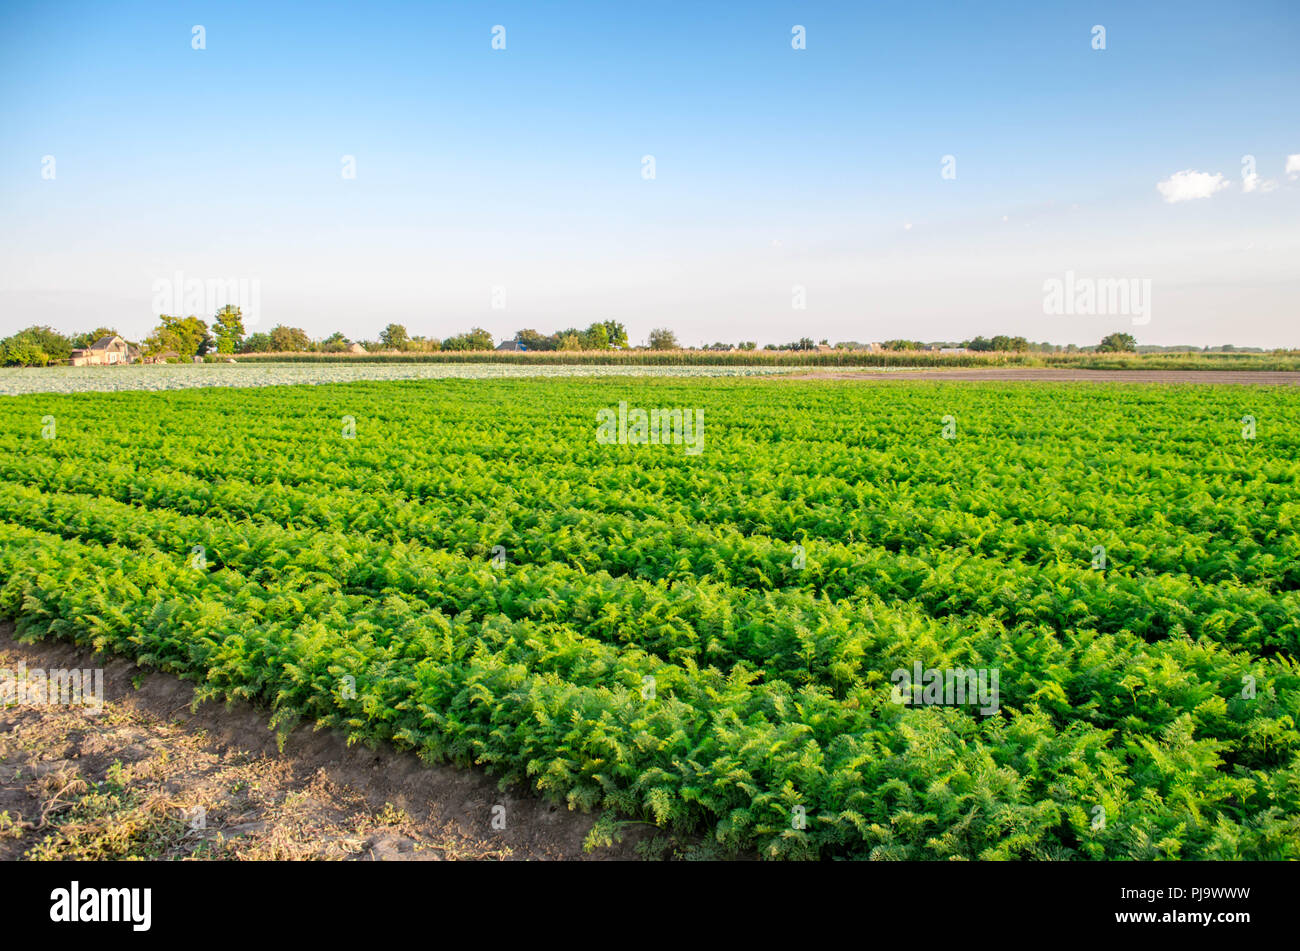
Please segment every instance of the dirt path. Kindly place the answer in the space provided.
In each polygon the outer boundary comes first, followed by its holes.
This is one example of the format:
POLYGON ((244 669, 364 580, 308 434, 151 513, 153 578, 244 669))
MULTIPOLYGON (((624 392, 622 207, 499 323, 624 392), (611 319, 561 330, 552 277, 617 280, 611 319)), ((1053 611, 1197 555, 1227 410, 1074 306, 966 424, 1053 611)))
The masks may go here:
POLYGON ((583 844, 596 819, 541 800, 518 788, 504 792, 481 770, 426 765, 413 755, 347 746, 341 735, 300 726, 279 753, 265 713, 248 705, 207 704, 191 713, 192 686, 174 676, 143 671, 126 660, 105 658, 61 643, 17 644, 11 622, 0 623, 0 672, 44 670, 104 668, 104 706, 98 715, 81 706, 16 704, 0 707, 0 858, 94 859, 147 858, 418 860, 636 858, 635 845, 655 830, 639 825, 627 828, 621 842, 585 853, 583 844))
POLYGON ((1015 381, 1050 382, 1103 382, 1181 384, 1300 385, 1300 371, 1162 370, 1093 370, 1062 368, 1008 368, 901 369, 882 371, 868 368, 859 370, 833 368, 771 377, 780 380, 854 380, 866 382, 917 380, 1015 381))

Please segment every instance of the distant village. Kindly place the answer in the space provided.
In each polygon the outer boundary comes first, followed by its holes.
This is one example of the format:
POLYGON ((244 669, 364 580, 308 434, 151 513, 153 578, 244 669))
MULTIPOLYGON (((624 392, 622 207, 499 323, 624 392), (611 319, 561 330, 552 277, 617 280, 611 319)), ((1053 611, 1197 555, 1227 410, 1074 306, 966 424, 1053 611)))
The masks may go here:
MULTIPOLYGON (((138 364, 153 364, 183 362, 182 355, 175 350, 168 349, 154 352, 147 355, 137 345, 127 342, 118 334, 102 336, 87 347, 72 349, 65 365, 74 366, 108 366, 138 364)), ((347 352, 363 355, 368 352, 360 343, 352 343, 347 352)), ((203 355, 196 354, 189 358, 193 362, 206 362, 203 355)))
MULTIPOLYGON (((266 332, 246 333, 238 307, 228 307, 218 311, 211 324, 193 316, 183 318, 163 315, 154 331, 141 343, 130 342, 110 327, 69 337, 47 326, 32 326, 0 341, 0 364, 7 366, 115 366, 236 360, 240 355, 317 353, 342 355, 403 354, 468 351, 531 352, 564 351, 683 351, 746 352, 760 349, 754 341, 684 345, 669 328, 654 328, 642 344, 630 343, 624 324, 611 320, 545 334, 526 328, 499 342, 483 327, 442 339, 410 334, 403 324, 389 323, 374 341, 353 341, 338 331, 322 339, 311 339, 303 329, 279 325, 266 332)), ((1021 336, 978 336, 966 341, 928 342, 899 339, 871 342, 815 340, 807 337, 785 344, 766 344, 763 351, 882 353, 912 352, 945 355, 976 353, 1204 352, 1266 352, 1262 348, 1141 346, 1129 333, 1111 333, 1094 346, 1034 343, 1021 336)))
MULTIPOLYGON (((102 336, 86 347, 72 349, 65 365, 72 366, 107 366, 182 362, 184 358, 178 351, 168 349, 145 354, 139 346, 128 342, 116 334, 102 336)), ((969 347, 926 345, 904 348, 890 348, 880 343, 854 344, 850 346, 822 343, 809 346, 778 347, 769 345, 767 350, 794 350, 818 352, 831 352, 848 349, 856 352, 883 353, 895 349, 906 349, 943 354, 960 354, 974 352, 969 347)), ((345 350, 331 351, 355 354, 407 352, 400 348, 387 348, 380 343, 372 352, 359 342, 349 342, 345 350)), ((739 344, 718 344, 700 348, 672 348, 677 349, 701 349, 713 352, 742 352, 756 349, 739 344)), ((526 352, 531 348, 525 343, 516 338, 500 342, 494 349, 503 352, 526 352)), ((188 359, 197 363, 205 362, 205 355, 195 354, 188 359)), ((603 349, 617 350, 636 349, 607 344, 603 349)), ((282 352, 313 352, 306 350, 282 352)))

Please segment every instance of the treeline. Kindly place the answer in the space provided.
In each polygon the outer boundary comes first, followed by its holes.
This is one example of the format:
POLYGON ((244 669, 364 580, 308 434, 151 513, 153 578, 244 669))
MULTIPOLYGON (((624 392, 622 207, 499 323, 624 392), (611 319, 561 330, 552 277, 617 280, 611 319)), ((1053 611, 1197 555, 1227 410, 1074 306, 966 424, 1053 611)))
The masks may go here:
MULTIPOLYGON (((414 353, 473 351, 489 351, 495 349, 494 337, 488 331, 479 327, 442 339, 411 334, 404 324, 390 323, 384 328, 377 341, 362 341, 361 345, 369 352, 380 351, 414 353)), ((511 339, 531 351, 596 350, 614 347, 627 348, 627 334, 622 324, 614 321, 593 324, 585 330, 571 328, 546 335, 532 329, 520 329, 511 339)), ((250 353, 281 350, 310 351, 309 347, 297 346, 281 348, 250 348, 250 353)))
POLYGON ((1134 336, 1124 333, 1113 333, 1103 338, 1099 344, 1091 347, 1080 347, 1076 345, 1057 345, 1046 342, 1034 343, 1021 336, 995 335, 991 337, 978 336, 958 343, 925 343, 909 340, 889 340, 880 344, 883 349, 891 351, 909 351, 954 348, 979 353, 1039 353, 1136 352, 1137 344, 1134 336))
MULTIPOLYGON (((246 333, 241 308, 229 305, 216 313, 210 323, 196 316, 159 315, 159 323, 144 341, 134 343, 145 357, 186 361, 196 357, 299 353, 303 354, 394 353, 482 352, 495 350, 493 335, 481 326, 443 339, 410 334, 405 325, 390 322, 375 341, 354 341, 337 331, 321 339, 312 339, 302 328, 278 325, 266 332, 246 333)), ((874 344, 846 341, 836 343, 804 337, 789 343, 764 345, 762 351, 860 353, 876 350, 917 355, 955 348, 977 354, 1040 355, 1106 353, 1268 353, 1258 348, 1239 348, 1229 345, 1211 348, 1139 346, 1132 334, 1112 333, 1093 346, 1034 343, 1021 336, 979 336, 959 342, 928 342, 895 338, 874 344)), ((631 346, 624 324, 608 319, 581 329, 573 327, 545 334, 533 329, 519 329, 511 339, 517 351, 554 352, 678 351, 751 353, 759 348, 754 341, 718 342, 702 347, 684 347, 669 328, 652 329, 644 346, 631 346)), ((7 366, 42 366, 66 363, 73 350, 86 348, 102 337, 118 334, 111 326, 67 336, 48 326, 32 326, 0 341, 0 364, 7 366)))
MULTIPOLYGON (((602 350, 612 348, 624 349, 629 347, 627 331, 622 323, 610 320, 592 324, 584 330, 569 328, 546 335, 532 329, 523 329, 516 332, 513 341, 532 351, 563 351, 602 350)), ((650 335, 660 343, 660 349, 676 348, 676 340, 671 331, 657 330, 650 335), (658 339, 666 333, 669 339, 658 339)))
MULTIPOLYGON (((391 352, 412 353, 492 351, 496 345, 490 332, 480 327, 444 338, 430 337, 411 333, 403 323, 389 323, 375 340, 351 341, 339 331, 320 341, 311 340, 302 329, 278 326, 265 333, 255 333, 238 341, 230 353, 342 353, 358 344, 368 352, 391 352)), ((531 328, 519 329, 510 340, 526 351, 586 351, 630 348, 626 327, 621 322, 610 320, 592 324, 584 329, 573 327, 546 334, 531 328)), ((677 350, 680 346, 671 330, 657 329, 650 333, 649 349, 677 350)))
POLYGON ((948 342, 926 343, 920 341, 901 339, 888 340, 881 343, 883 349, 893 351, 907 351, 952 348, 969 350, 975 352, 1022 353, 1036 352, 1041 353, 1060 352, 1062 347, 1048 343, 1033 343, 1023 336, 1012 336, 999 334, 991 337, 979 336, 959 342, 948 342))
MULTIPOLYGON (((280 325, 264 333, 246 334, 241 309, 230 305, 217 312, 211 323, 193 315, 185 317, 160 314, 159 323, 143 341, 132 341, 124 337, 128 344, 138 348, 145 357, 166 358, 188 361, 197 356, 280 352, 345 353, 354 343, 338 331, 321 340, 312 340, 303 329, 280 325)), ((48 326, 32 326, 0 341, 0 364, 7 366, 46 366, 66 363, 74 350, 89 348, 96 341, 107 336, 123 336, 113 327, 103 327, 83 333, 66 335, 48 326)), ((474 331, 465 349, 492 348, 491 337, 483 330, 474 331)), ((371 343, 367 349, 380 349, 379 343, 371 343)))
POLYGON ((1140 354, 1129 352, 1102 353, 1093 348, 1072 353, 1009 353, 983 352, 943 353, 931 350, 874 352, 861 350, 797 351, 768 350, 716 352, 706 348, 657 351, 645 348, 602 351, 459 352, 343 354, 318 353, 252 354, 240 358, 240 363, 357 364, 401 364, 406 363, 544 366, 555 365, 600 366, 857 367, 940 368, 982 367, 1071 368, 1078 369, 1243 370, 1300 371, 1300 351, 1277 351, 1264 354, 1226 353, 1202 353, 1140 354))
MULTIPOLYGON (((138 348, 146 357, 173 356, 179 359, 188 359, 214 352, 235 354, 245 338, 239 308, 225 308, 217 314, 212 325, 195 316, 183 317, 160 315, 160 323, 146 339, 138 342, 122 337, 129 345, 138 348)), ((122 336, 116 328, 104 326, 82 333, 66 335, 48 326, 41 325, 29 327, 0 341, 0 364, 7 366, 46 366, 66 363, 74 350, 86 349, 103 337, 122 336)))
MULTIPOLYGON (((227 306, 218 311, 210 323, 197 316, 159 315, 159 325, 142 341, 127 341, 148 357, 186 361, 199 357, 278 353, 341 354, 353 351, 358 346, 368 352, 392 352, 411 353, 493 351, 496 345, 490 332, 480 327, 441 339, 411 334, 403 324, 389 323, 375 340, 351 340, 339 330, 321 339, 313 339, 301 328, 279 325, 265 332, 247 333, 239 306, 227 306)), ((74 349, 86 348, 101 337, 121 334, 109 326, 69 337, 47 326, 33 326, 0 341, 0 363, 10 366, 41 366, 66 363, 74 349)), ((524 351, 595 351, 632 349, 624 324, 611 320, 594 323, 584 329, 573 327, 545 334, 533 329, 520 329, 512 339, 524 351)), ((650 333, 648 349, 675 350, 681 347, 673 331, 661 327, 650 333)))

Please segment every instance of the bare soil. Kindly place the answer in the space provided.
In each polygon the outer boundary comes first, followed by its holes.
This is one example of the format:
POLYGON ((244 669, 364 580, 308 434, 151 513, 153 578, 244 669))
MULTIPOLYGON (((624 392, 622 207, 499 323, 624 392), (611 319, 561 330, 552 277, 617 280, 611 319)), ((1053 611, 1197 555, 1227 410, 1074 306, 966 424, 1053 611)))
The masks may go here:
POLYGON ((857 370, 836 368, 775 376, 771 379, 816 380, 820 379, 853 380, 868 382, 919 380, 1023 381, 1038 382, 1102 382, 1183 384, 1300 385, 1300 371, 1199 370, 1096 370, 1061 368, 1009 368, 895 369, 884 371, 867 368, 857 370))
MULTIPOLYGON (((636 846, 657 831, 641 823, 626 826, 618 840, 586 852, 583 846, 596 818, 542 800, 517 787, 504 791, 481 770, 428 765, 413 755, 347 745, 342 735, 300 727, 279 751, 266 712, 245 704, 206 704, 192 711, 193 687, 185 680, 61 643, 21 644, 14 640, 12 623, 0 623, 0 669, 16 672, 21 661, 31 670, 104 668, 104 706, 98 715, 83 707, 12 704, 0 708, 0 859, 360 859, 381 860, 626 859, 638 856, 636 846)), ((662 855, 676 846, 656 836, 653 844, 662 855)))

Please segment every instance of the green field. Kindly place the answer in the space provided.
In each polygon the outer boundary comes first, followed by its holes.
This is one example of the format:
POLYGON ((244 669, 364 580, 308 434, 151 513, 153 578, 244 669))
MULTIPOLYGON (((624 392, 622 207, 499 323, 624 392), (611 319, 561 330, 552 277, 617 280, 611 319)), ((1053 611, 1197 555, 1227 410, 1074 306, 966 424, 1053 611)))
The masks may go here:
POLYGON ((566 803, 701 836, 718 847, 786 858, 1300 858, 1300 563, 1300 394, 1293 388, 624 378, 356 382, 309 386, 0 397, 0 608, 27 638, 68 638, 197 680, 203 698, 247 698, 270 708, 279 730, 307 721, 435 758, 480 765, 566 803), (620 405, 702 412, 702 442, 607 444, 597 420, 620 405), (919 669, 995 686, 994 703, 900 687, 896 673, 919 669))

